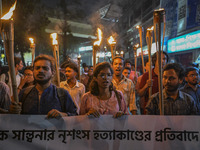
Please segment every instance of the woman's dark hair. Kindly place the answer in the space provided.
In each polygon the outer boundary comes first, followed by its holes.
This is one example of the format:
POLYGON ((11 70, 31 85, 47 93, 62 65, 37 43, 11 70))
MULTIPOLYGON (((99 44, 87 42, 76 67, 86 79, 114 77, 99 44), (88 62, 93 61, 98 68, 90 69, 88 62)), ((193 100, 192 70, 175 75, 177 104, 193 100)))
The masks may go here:
POLYGON ((24 68, 24 72, 26 70, 31 70, 33 73, 33 66, 27 66, 24 68))
MULTIPOLYGON (((101 62, 103 63, 99 63, 95 68, 93 73, 93 77, 96 77, 96 79, 101 70, 106 69, 104 68, 109 68, 111 72, 112 76, 113 74, 113 70, 110 64, 111 63, 105 62, 101 62)), ((96 95, 94 96, 98 96, 99 94, 99 90, 97 81, 93 80, 95 79, 93 78, 90 84, 90 90, 91 94, 96 95)), ((112 88, 113 85, 112 85, 109 87, 110 91, 113 90, 113 86, 112 88)))

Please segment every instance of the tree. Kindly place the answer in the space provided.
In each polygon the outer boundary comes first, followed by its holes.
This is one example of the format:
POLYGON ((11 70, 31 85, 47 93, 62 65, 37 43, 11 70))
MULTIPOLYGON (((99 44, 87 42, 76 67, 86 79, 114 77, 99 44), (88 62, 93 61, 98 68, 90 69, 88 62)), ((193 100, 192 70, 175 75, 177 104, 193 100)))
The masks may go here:
POLYGON ((49 37, 50 36, 45 33, 45 27, 48 25, 49 21, 46 15, 45 9, 43 5, 42 6, 40 0, 25 0, 27 1, 22 0, 18 0, 16 9, 14 13, 15 33, 15 42, 14 46, 15 48, 15 52, 19 52, 21 53, 23 62, 24 62, 24 53, 29 51, 30 44, 28 40, 28 37, 32 37, 35 39, 36 43, 36 54, 38 49, 41 53, 41 51, 46 52, 49 46, 49 37))

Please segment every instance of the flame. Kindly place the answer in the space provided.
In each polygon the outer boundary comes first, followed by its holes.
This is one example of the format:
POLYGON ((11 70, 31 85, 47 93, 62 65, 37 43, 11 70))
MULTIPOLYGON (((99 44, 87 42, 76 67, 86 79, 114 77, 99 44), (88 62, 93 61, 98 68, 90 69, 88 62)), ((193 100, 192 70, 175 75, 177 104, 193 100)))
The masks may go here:
POLYGON ((137 29, 141 28, 141 26, 137 25, 136 27, 137 29))
POLYGON ((34 44, 34 39, 33 38, 29 38, 29 41, 32 43, 30 44, 34 44))
POLYGON ((110 36, 110 38, 108 40, 109 44, 112 44, 110 45, 115 44, 116 44, 116 42, 112 36, 110 36))
POLYGON ((139 44, 134 45, 135 48, 138 48, 139 46, 139 44))
POLYGON ((53 33, 49 36, 53 39, 52 44, 53 45, 58 45, 57 37, 57 33, 53 33))
POLYGON ((95 45, 100 46, 102 39, 102 32, 100 28, 97 29, 98 34, 98 38, 99 40, 94 42, 94 47, 95 45))
POLYGON ((124 53, 124 51, 121 51, 120 54, 123 55, 124 53))
POLYGON ((154 30, 154 26, 153 26, 149 28, 147 28, 147 31, 153 31, 154 30))
POLYGON ((79 60, 81 57, 80 53, 77 57, 79 60))
POLYGON ((13 5, 10 9, 8 13, 4 15, 1 19, 4 20, 8 20, 12 17, 13 13, 14 9, 15 11, 17 1, 15 1, 15 3, 13 5))

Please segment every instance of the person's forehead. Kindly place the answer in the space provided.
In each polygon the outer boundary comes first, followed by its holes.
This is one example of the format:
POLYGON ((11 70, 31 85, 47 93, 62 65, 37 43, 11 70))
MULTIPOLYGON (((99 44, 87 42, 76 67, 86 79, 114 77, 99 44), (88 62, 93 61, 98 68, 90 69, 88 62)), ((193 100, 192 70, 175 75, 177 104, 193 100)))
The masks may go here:
POLYGON ((36 61, 34 65, 37 66, 51 66, 51 65, 50 61, 46 60, 40 60, 36 61))
POLYGON ((123 63, 123 60, 119 58, 115 58, 117 59, 114 59, 114 63, 123 63))
POLYGON ((130 72, 130 70, 126 69, 122 70, 125 72, 130 72))
POLYGON ((100 73, 110 73, 111 72, 110 68, 105 68, 101 70, 100 73))
POLYGON ((70 67, 66 67, 65 71, 66 70, 72 70, 74 69, 70 67))
POLYGON ((191 70, 193 71, 189 71, 188 74, 198 74, 200 73, 196 70, 191 70))
POLYGON ((165 70, 163 73, 163 75, 168 76, 177 76, 177 75, 174 69, 168 69, 170 70, 165 70))

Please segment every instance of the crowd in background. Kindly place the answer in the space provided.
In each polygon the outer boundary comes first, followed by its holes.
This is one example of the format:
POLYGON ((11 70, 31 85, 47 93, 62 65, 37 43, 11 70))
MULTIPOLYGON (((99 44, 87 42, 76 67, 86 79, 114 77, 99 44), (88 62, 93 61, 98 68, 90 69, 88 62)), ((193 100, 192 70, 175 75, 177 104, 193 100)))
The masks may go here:
MULTIPOLYGON (((20 58, 15 57, 15 71, 17 87, 17 91, 19 96, 19 102, 15 102, 13 99, 13 92, 11 79, 11 75, 7 66, 1 66, 0 73, 0 113, 31 114, 41 114, 51 118, 55 118, 78 115, 85 115, 99 117, 102 115, 112 115, 116 118, 126 115, 160 115, 159 84, 159 66, 156 52, 152 57, 152 79, 149 79, 149 70, 150 62, 145 62, 145 73, 141 74, 135 70, 131 60, 125 60, 121 57, 117 56, 112 60, 112 63, 104 62, 97 64, 95 68, 92 66, 87 66, 84 62, 82 65, 83 70, 79 79, 79 69, 77 64, 73 61, 65 62, 61 65, 60 72, 60 77, 61 81, 59 87, 54 84, 55 78, 55 61, 53 57, 42 54, 36 57, 33 63, 33 66, 24 66, 20 58), (149 89, 152 88, 152 94, 149 96, 149 89)), ((163 97, 164 115, 200 115, 200 78, 198 64, 193 63, 189 64, 187 68, 183 68, 182 64, 174 63, 169 63, 169 55, 164 51, 161 55, 162 62, 161 65, 163 72, 162 78, 163 90, 162 88, 163 97)))

